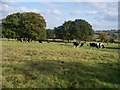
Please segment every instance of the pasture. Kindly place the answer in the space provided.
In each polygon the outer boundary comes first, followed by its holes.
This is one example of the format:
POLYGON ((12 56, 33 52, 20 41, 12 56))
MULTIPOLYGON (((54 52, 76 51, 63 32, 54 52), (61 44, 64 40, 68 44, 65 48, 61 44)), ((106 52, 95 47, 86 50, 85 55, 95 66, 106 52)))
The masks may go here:
POLYGON ((109 44, 106 49, 95 49, 88 47, 90 46, 85 46, 78 48, 73 48, 72 44, 65 45, 64 43, 52 43, 54 42, 48 43, 44 43, 40 44, 37 42, 30 42, 32 43, 13 41, 1 41, 2 43, 2 87, 5 88, 66 88, 70 87, 77 88, 120 88, 120 78, 119 80, 120 69, 119 67, 120 63, 118 62, 119 58, 118 52, 120 51, 119 47, 118 49, 118 44, 109 44))

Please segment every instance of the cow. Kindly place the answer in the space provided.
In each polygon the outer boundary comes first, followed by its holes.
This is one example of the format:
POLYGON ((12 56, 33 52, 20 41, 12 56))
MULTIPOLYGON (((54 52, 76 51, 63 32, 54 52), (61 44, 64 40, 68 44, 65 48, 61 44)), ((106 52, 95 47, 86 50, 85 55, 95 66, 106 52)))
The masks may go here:
POLYGON ((42 40, 38 40, 39 43, 42 43, 42 40))
POLYGON ((104 44, 102 43, 90 43, 91 48, 92 47, 95 47, 99 49, 100 48, 105 48, 104 44))
POLYGON ((79 45, 79 43, 77 42, 73 42, 74 49, 75 47, 76 49, 79 45))
POLYGON ((99 43, 99 48, 105 48, 105 47, 103 43, 99 43))
POLYGON ((80 47, 82 47, 84 44, 85 43, 81 43, 80 47))
POLYGON ((90 43, 90 46, 93 47, 99 48, 99 46, 95 43, 90 43))

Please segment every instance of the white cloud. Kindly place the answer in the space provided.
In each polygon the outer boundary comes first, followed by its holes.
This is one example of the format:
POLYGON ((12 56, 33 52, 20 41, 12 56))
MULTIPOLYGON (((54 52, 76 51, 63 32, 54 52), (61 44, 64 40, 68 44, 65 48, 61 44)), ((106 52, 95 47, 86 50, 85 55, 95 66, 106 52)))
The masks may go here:
POLYGON ((51 15, 57 15, 57 16, 62 14, 61 11, 57 10, 54 10, 50 9, 52 10, 49 9, 43 12, 44 16, 45 15, 53 14, 51 15))
POLYGON ((80 10, 76 10, 69 13, 72 15, 80 15, 82 12, 80 10))
POLYGON ((100 30, 113 29, 117 29, 118 25, 119 24, 115 24, 108 22, 103 21, 105 22, 102 21, 95 21, 93 22, 92 23, 93 29, 96 30, 100 30))
POLYGON ((116 2, 112 3, 108 2, 104 3, 103 2, 101 3, 90 3, 91 8, 97 11, 96 15, 97 13, 96 18, 96 20, 97 18, 99 22, 100 19, 103 19, 104 22, 105 20, 109 22, 109 21, 113 22, 117 22, 118 14, 118 3, 114 3, 116 2))
POLYGON ((64 8, 64 5, 60 5, 59 3, 59 5, 55 3, 45 2, 43 3, 41 3, 47 6, 49 8, 50 8, 57 9, 55 8, 59 9, 64 8))
POLYGON ((2 3, 4 2, 0 3, 0 11, 2 14, 0 17, 0 19, 4 18, 10 13, 16 10, 10 5, 12 4, 6 3, 2 3))
POLYGON ((55 18, 58 20, 61 20, 61 18, 59 17, 55 18))
POLYGON ((95 11, 90 11, 84 12, 89 15, 94 15, 98 13, 98 11, 93 10, 95 11))
POLYGON ((20 7, 20 11, 25 12, 25 11, 29 11, 30 10, 25 7, 20 7))
POLYGON ((20 12, 31 12, 40 13, 40 10, 36 9, 29 9, 26 7, 20 7, 20 12))
POLYGON ((22 6, 24 7, 16 7, 13 5, 14 3, 13 4, 9 3, 5 2, 7 3, 2 3, 0 6, 0 12, 2 12, 2 16, 0 16, 0 19, 5 18, 7 15, 18 12, 31 12, 40 13, 40 10, 36 9, 30 9, 26 7, 22 6))
POLYGON ((55 10, 54 9, 53 14, 60 15, 62 13, 58 10, 55 10))

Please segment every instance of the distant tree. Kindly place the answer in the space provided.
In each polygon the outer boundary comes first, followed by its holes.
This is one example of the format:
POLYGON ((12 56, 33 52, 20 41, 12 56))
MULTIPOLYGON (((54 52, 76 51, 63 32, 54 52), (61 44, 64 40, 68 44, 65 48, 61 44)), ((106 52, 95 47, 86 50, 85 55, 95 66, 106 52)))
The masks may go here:
POLYGON ((49 39, 54 39, 54 30, 50 29, 47 29, 46 32, 46 38, 49 39))
POLYGON ((117 39, 118 39, 118 34, 113 33, 111 36, 114 40, 117 39))
POLYGON ((64 37, 63 26, 59 26, 54 28, 55 38, 60 39, 64 39, 64 37))
POLYGON ((32 40, 36 40, 41 39, 41 40, 46 38, 46 33, 45 26, 46 28, 46 23, 42 16, 40 14, 29 12, 25 13, 14 13, 10 15, 9 14, 6 18, 5 17, 2 21, 3 35, 7 38, 25 38, 29 41, 32 40))
POLYGON ((112 43, 114 43, 115 42, 113 38, 111 38, 113 37, 109 38, 109 42, 112 43))
POLYGON ((64 39, 65 40, 69 40, 67 41, 75 39, 80 40, 87 40, 91 38, 93 34, 94 30, 93 32, 92 26, 86 21, 81 19, 77 19, 74 21, 67 21, 63 23, 64 24, 60 26, 55 28, 54 29, 56 37, 57 38, 64 39))
POLYGON ((102 43, 103 42, 104 42, 108 40, 108 33, 104 32, 101 32, 99 35, 99 37, 102 43))

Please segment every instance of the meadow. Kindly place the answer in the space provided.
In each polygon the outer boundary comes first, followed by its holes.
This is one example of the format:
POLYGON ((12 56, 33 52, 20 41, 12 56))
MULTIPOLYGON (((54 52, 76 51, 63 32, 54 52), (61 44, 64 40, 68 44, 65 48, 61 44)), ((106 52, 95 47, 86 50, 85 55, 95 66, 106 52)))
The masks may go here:
POLYGON ((37 42, 33 42, 27 43, 27 42, 9 41, 3 40, 2 43, 2 87, 5 88, 120 88, 120 81, 119 77, 120 73, 120 67, 119 69, 120 64, 118 60, 119 60, 119 56, 118 53, 120 50, 118 46, 118 44, 113 44, 109 43, 108 45, 104 44, 108 47, 105 49, 93 49, 86 45, 82 47, 77 48, 73 48, 72 44, 68 44, 66 45, 63 43, 57 43, 53 42, 49 43, 44 43, 40 44, 37 42))

